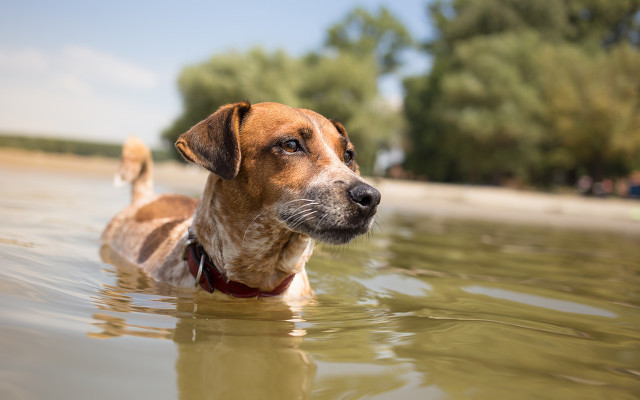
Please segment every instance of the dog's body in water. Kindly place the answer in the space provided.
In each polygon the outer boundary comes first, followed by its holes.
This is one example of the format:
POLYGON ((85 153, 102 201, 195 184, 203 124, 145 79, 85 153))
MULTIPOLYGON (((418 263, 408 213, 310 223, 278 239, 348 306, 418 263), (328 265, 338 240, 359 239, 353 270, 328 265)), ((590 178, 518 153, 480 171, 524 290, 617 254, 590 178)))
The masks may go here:
MULTIPOLYGON (((196 279, 185 258, 186 245, 197 243, 224 281, 237 283, 280 298, 303 298, 313 296, 304 266, 312 253, 315 240, 332 244, 344 244, 370 229, 381 195, 359 176, 354 149, 343 126, 312 111, 271 103, 250 104, 243 102, 224 106, 178 138, 176 147, 185 159, 200 165, 210 171, 202 196, 199 201, 180 195, 152 195, 150 154, 144 145, 131 139, 124 145, 120 178, 132 183, 133 202, 113 218, 103 233, 103 243, 125 259, 139 266, 155 279, 178 286, 196 286, 196 279)), ((203 263, 201 259, 198 284, 203 263)))

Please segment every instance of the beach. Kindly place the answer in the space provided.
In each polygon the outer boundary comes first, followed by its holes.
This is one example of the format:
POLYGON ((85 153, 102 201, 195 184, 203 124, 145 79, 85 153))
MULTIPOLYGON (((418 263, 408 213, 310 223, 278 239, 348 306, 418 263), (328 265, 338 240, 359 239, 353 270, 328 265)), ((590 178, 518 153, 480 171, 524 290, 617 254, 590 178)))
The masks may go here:
MULTIPOLYGON (((446 184, 378 178, 366 178, 383 194, 379 212, 382 216, 394 213, 418 214, 447 219, 465 219, 546 226, 560 228, 598 230, 634 234, 640 234, 640 201, 629 199, 584 197, 571 194, 555 194, 496 187, 446 184)), ((68 154, 57 154, 2 148, 0 152, 0 165, 7 171, 24 169, 69 175, 88 176, 103 179, 113 176, 118 166, 118 160, 98 157, 87 157, 68 154)), ((196 166, 183 164, 176 161, 168 161, 154 164, 154 179, 157 186, 169 188, 174 191, 196 196, 201 192, 208 172, 196 166)))

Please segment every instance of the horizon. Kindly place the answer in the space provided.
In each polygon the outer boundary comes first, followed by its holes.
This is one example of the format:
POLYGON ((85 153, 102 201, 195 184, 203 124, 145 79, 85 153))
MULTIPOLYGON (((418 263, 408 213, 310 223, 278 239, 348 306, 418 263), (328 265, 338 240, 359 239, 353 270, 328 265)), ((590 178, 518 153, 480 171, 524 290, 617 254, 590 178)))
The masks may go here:
MULTIPOLYGON (((0 24, 0 132, 33 137, 51 137, 118 144, 131 135, 138 136, 151 147, 158 148, 162 143, 160 134, 181 112, 182 105, 177 86, 177 77, 183 67, 204 61, 215 55, 231 51, 244 52, 251 48, 261 47, 269 51, 282 50, 295 57, 321 49, 329 26, 341 20, 349 11, 358 6, 374 12, 384 5, 403 23, 416 41, 424 41, 430 34, 426 0, 407 0, 400 2, 325 1, 299 4, 289 0, 266 3, 218 4, 191 1, 179 4, 142 2, 131 4, 119 1, 102 4, 88 4, 75 0, 52 4, 38 0, 4 4, 0 24)), ((428 72, 430 58, 424 53, 413 51, 405 54, 405 63, 399 74, 379 81, 381 95, 396 106, 402 102, 401 77, 428 72)))

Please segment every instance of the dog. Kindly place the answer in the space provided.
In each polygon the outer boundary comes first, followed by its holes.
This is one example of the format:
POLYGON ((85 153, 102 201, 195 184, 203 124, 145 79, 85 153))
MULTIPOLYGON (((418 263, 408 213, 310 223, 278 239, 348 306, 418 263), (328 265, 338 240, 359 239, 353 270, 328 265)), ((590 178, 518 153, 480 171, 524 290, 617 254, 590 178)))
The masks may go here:
POLYGON ((342 125, 310 110, 294 108, 276 103, 251 104, 245 101, 224 106, 180 136, 174 146, 187 161, 200 165, 210 172, 201 198, 197 201, 186 196, 173 194, 153 195, 151 177, 152 163, 150 153, 139 141, 131 139, 124 145, 119 179, 132 183, 132 203, 112 219, 102 234, 102 242, 120 257, 141 267, 147 274, 160 281, 179 286, 200 287, 213 294, 245 298, 310 298, 313 294, 304 266, 312 253, 315 241, 333 244, 344 244, 369 231, 381 199, 380 193, 360 177, 354 147, 342 125))

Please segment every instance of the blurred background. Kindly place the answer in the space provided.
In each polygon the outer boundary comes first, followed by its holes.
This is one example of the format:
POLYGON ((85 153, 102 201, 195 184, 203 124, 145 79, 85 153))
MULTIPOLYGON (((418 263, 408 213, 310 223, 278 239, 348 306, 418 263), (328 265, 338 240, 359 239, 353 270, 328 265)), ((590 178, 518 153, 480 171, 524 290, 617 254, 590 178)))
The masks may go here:
POLYGON ((246 99, 252 102, 273 101, 312 109, 344 123, 357 147, 359 163, 365 174, 442 182, 484 184, 543 189, 576 188, 584 194, 628 196, 640 196, 640 153, 640 0, 553 0, 347 1, 297 2, 280 0, 268 2, 125 2, 37 1, 3 2, 0 18, 0 146, 118 157, 120 143, 134 133, 155 149, 156 160, 179 157, 172 147, 175 138, 223 104, 246 99))
POLYGON ((0 1, 0 355, 0 399, 231 398, 378 399, 637 399, 640 392, 640 200, 640 173, 640 0, 482 0, 154 1, 0 1), (154 189, 199 197, 208 175, 204 169, 181 163, 172 145, 176 137, 226 103, 272 101, 309 108, 342 122, 356 145, 360 167, 383 195, 373 232, 341 248, 318 244, 307 268, 317 297, 311 304, 291 308, 279 303, 211 301, 207 293, 164 285, 100 248, 100 235, 112 216, 129 204, 130 195, 111 186, 124 140, 134 134, 154 149, 154 189))

